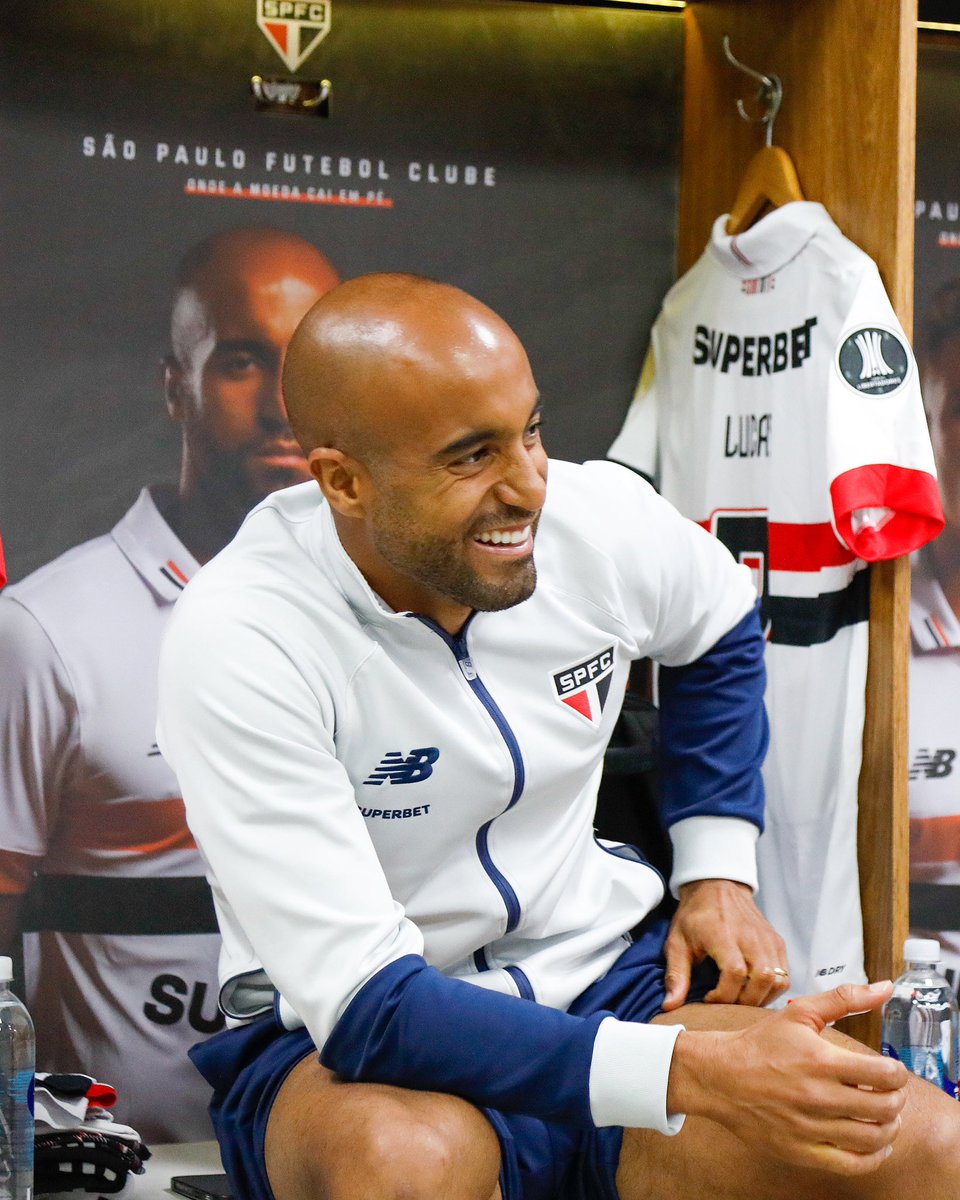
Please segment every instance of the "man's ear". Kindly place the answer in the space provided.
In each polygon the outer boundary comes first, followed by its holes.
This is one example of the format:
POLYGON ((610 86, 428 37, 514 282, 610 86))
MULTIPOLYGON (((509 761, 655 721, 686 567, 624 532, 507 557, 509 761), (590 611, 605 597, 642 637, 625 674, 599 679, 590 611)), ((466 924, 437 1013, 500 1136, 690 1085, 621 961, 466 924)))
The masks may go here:
POLYGON ((163 373, 163 385, 166 408, 169 415, 174 421, 181 422, 186 418, 186 407, 184 401, 184 388, 183 371, 181 365, 173 354, 168 354, 162 359, 163 373))
POLYGON ((331 447, 317 447, 308 454, 307 460, 310 470, 332 508, 343 516, 358 517, 365 515, 365 491, 364 484, 367 478, 366 471, 360 462, 342 451, 331 447))

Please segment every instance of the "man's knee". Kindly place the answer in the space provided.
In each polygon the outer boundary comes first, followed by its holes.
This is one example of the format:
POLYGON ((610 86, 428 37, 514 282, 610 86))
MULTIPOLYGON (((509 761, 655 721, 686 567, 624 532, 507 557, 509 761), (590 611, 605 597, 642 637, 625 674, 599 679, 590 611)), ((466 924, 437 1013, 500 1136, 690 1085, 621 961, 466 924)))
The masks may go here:
POLYGON ((934 1164, 956 1159, 956 1152, 960 1135, 960 1106, 945 1097, 921 1081, 914 1085, 911 1080, 913 1095, 909 1099, 906 1111, 914 1141, 913 1155, 922 1155, 927 1162, 934 1164), (921 1100, 919 1106, 915 1099, 921 1100))
MULTIPOLYGON (((491 1144, 484 1145, 483 1130, 474 1119, 464 1121, 460 1110, 446 1111, 440 1104, 423 1112, 400 1101, 380 1106, 378 1112, 355 1124, 325 1161, 315 1162, 314 1194, 327 1200, 436 1200, 437 1196, 457 1200, 488 1200, 496 1186, 499 1163, 495 1137, 490 1129, 491 1144)), ((484 1120, 474 1109, 471 1116, 484 1120)))

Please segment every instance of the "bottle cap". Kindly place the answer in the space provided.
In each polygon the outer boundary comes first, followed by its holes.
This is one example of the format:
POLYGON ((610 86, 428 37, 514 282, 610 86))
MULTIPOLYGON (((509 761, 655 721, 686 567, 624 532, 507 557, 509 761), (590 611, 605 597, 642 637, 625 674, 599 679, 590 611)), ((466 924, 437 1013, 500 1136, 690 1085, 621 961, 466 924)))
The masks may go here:
POLYGON ((932 963, 939 962, 941 958, 940 943, 937 939, 907 938, 904 943, 903 956, 906 962, 921 962, 932 963))
POLYGON ((12 959, 8 956, 0 956, 0 983, 10 982, 13 978, 12 959))

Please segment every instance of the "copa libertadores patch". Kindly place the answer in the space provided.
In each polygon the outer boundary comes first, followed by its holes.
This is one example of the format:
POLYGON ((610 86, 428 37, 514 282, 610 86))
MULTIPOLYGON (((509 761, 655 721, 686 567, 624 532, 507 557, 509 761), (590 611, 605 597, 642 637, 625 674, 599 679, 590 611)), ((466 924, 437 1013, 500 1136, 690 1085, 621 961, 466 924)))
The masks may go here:
POLYGON ((899 388, 906 380, 910 372, 911 356, 903 340, 897 333, 881 326, 866 326, 852 332, 841 343, 837 357, 837 367, 845 382, 859 393, 870 395, 885 395, 899 388))

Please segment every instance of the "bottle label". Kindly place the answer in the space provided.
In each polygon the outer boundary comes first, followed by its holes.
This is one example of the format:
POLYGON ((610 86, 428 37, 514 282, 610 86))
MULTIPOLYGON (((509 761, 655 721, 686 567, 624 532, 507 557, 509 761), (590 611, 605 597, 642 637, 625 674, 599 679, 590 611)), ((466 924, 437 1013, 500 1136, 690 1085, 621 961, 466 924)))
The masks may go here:
POLYGON ((5 1091, 0 1108, 0 1196, 29 1199, 32 1195, 32 1182, 34 1161, 34 1095, 35 1077, 32 1069, 14 1071, 7 1077, 5 1091))
POLYGON ((881 1048, 882 1054, 901 1062, 916 1075, 934 1084, 954 1099, 958 1099, 957 1081, 950 1078, 941 1051, 931 1047, 903 1045, 898 1053, 890 1043, 883 1041, 881 1048))

